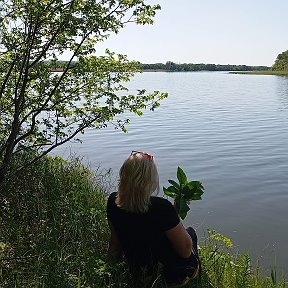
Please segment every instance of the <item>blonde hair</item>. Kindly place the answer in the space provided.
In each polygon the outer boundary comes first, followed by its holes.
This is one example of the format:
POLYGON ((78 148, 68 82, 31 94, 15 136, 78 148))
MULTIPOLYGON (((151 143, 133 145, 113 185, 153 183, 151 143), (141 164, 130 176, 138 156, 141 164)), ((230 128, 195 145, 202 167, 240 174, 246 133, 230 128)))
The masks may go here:
POLYGON ((147 212, 149 207, 150 201, 150 197, 154 192, 159 193, 159 178, 157 170, 156 164, 153 158, 152 159, 146 158, 144 153, 135 153, 125 160, 119 172, 120 179, 116 201, 117 206, 123 209, 128 212, 137 213, 143 213, 147 212))

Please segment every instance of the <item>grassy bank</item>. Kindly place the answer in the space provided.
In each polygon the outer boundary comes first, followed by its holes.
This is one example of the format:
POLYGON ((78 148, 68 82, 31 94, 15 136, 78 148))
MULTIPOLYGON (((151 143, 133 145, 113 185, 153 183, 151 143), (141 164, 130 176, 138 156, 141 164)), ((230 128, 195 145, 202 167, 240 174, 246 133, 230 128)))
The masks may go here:
MULTIPOLYGON (((60 158, 46 157, 21 174, 16 176, 10 175, 9 179, 0 190, 3 197, 3 207, 1 207, 0 258, 0 287, 47 287, 51 288, 78 287, 166 287, 158 272, 150 282, 147 278, 137 284, 130 279, 125 262, 111 262, 106 256, 108 233, 106 218, 106 201, 109 188, 109 175, 104 171, 99 171, 95 174, 81 164, 77 159, 67 162, 60 158)), ((278 279, 274 270, 269 277, 262 277, 259 269, 253 270, 250 266, 249 256, 230 254, 231 240, 210 230, 206 238, 207 243, 202 243, 200 254, 202 260, 203 270, 202 276, 194 283, 194 287, 288 287, 283 278, 278 279)), ((22 157, 30 157, 23 154, 17 161, 22 161, 22 157)))
POLYGON ((288 71, 280 71, 264 70, 260 70, 258 71, 246 71, 236 72, 232 71, 234 72, 228 72, 231 74, 244 74, 261 75, 273 75, 284 76, 288 76, 288 71))
POLYGON ((9 181, 1 189, 1 193, 4 197, 4 206, 1 212, 1 247, 0 254, 1 266, 0 287, 77 287, 78 283, 87 287, 92 284, 104 287, 98 269, 102 267, 102 258, 105 254, 107 239, 107 225, 105 217, 106 194, 101 188, 104 184, 101 178, 97 178, 76 159, 70 163, 58 158, 53 158, 46 157, 20 175, 10 177, 9 181))

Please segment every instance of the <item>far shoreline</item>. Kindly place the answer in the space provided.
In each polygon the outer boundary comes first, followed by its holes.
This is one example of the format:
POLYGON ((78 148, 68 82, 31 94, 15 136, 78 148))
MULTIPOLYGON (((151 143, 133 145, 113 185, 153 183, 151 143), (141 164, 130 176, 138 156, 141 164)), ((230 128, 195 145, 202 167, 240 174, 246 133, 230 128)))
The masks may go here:
POLYGON ((229 74, 241 74, 258 75, 269 75, 284 76, 288 76, 288 71, 281 71, 265 70, 260 70, 258 71, 230 71, 229 74))
POLYGON ((229 74, 239 74, 258 75, 269 75, 284 76, 288 76, 288 71, 279 71, 265 70, 247 71, 237 71, 225 70, 227 71, 221 70, 213 70, 215 71, 207 70, 189 71, 172 71, 161 69, 146 69, 144 70, 139 71, 142 72, 165 72, 169 73, 182 72, 186 73, 187 72, 226 72, 229 74))
MULTIPOLYGON (((169 73, 182 72, 186 73, 187 72, 227 72, 230 74, 239 74, 258 75, 269 75, 284 76, 288 76, 288 71, 281 71, 265 70, 245 71, 241 71, 221 70, 206 70, 186 71, 177 71, 173 70, 157 69, 140 69, 139 71, 140 73, 145 72, 165 72, 169 73)), ((53 68, 49 70, 51 71, 49 72, 64 72, 64 68, 53 68)))

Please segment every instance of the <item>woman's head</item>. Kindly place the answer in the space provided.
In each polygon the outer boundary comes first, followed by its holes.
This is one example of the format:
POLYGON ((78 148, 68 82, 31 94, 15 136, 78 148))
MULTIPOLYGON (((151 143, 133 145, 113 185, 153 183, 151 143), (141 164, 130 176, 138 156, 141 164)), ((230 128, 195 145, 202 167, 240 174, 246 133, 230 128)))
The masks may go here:
POLYGON ((131 156, 127 158, 120 169, 119 175, 120 179, 116 204, 120 207, 129 212, 140 213, 145 213, 148 209, 150 202, 150 197, 153 192, 159 192, 159 179, 156 164, 152 155, 145 153, 136 151, 132 151, 131 156))

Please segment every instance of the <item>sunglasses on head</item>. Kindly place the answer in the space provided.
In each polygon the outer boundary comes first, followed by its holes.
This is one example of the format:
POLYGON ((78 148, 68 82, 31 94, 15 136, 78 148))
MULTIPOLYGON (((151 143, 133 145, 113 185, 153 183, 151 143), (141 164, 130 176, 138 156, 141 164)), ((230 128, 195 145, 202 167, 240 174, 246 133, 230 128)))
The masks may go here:
POLYGON ((146 153, 147 152, 135 151, 134 150, 132 151, 130 156, 138 154, 138 153, 141 154, 146 158, 150 160, 153 160, 153 155, 146 153))

